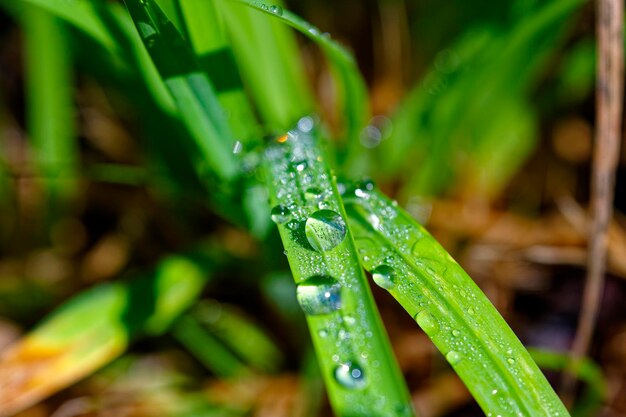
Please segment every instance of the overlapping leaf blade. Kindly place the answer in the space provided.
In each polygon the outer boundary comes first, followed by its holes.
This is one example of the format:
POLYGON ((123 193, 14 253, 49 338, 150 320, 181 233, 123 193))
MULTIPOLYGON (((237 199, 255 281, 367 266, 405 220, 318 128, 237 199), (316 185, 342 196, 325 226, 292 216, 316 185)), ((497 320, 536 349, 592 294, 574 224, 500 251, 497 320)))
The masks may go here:
POLYGON ((373 274, 374 281, 392 295, 418 323, 459 375, 484 411, 493 415, 512 416, 522 415, 543 416, 568 416, 567 411, 521 343, 494 307, 471 279, 431 235, 396 204, 376 190, 371 181, 347 187, 344 200, 362 264, 373 274))

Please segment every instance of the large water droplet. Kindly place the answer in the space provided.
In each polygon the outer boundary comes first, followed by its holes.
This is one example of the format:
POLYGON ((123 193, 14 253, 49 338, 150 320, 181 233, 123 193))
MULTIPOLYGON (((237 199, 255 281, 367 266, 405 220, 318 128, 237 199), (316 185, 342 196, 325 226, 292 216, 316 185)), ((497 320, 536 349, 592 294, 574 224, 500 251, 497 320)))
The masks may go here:
POLYGON ((424 331, 426 333, 431 337, 437 334, 439 330, 439 325, 436 319, 426 310, 423 310, 415 316, 415 319, 418 324, 424 331))
POLYGON ((392 289, 395 285, 395 278, 396 280, 395 270, 391 267, 387 265, 381 265, 372 270, 372 276, 375 283, 381 287, 385 289, 392 289))
POLYGON ((282 16, 283 12, 283 8, 277 5, 272 5, 269 7, 269 11, 274 14, 278 16, 282 16))
POLYGON ((454 351, 449 351, 446 356, 447 361, 452 365, 454 365, 460 362, 462 358, 462 357, 458 352, 454 351))
POLYGON ((286 207, 281 205, 276 205, 271 211, 271 218, 274 222, 278 224, 282 224, 286 222, 291 219, 291 214, 290 210, 286 207))
POLYGON ((351 389, 360 389, 365 387, 367 383, 365 376, 362 369, 358 365, 350 363, 339 365, 335 370, 335 378, 339 384, 346 388, 351 389))
POLYGON ((345 238, 347 230, 346 224, 341 215, 334 211, 330 210, 319 210, 311 215, 306 221, 305 228, 305 234, 311 246, 319 252, 328 251, 339 245, 345 238))
POLYGON ((310 315, 319 315, 331 313, 341 308, 341 285, 334 279, 328 276, 313 276, 300 283, 297 287, 297 299, 304 313, 310 315))

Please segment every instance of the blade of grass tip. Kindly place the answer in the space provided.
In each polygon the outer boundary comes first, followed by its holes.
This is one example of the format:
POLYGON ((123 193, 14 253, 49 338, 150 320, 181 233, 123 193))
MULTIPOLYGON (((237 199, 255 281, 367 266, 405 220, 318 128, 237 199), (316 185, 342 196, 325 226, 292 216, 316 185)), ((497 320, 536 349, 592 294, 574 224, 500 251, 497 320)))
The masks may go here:
POLYGON ((231 306, 213 301, 203 301, 192 310, 191 315, 201 324, 213 333, 240 358, 247 364, 260 371, 270 373, 277 372, 285 361, 280 350, 272 340, 260 326, 231 306))
POLYGON ((322 50, 331 67, 336 78, 336 82, 339 92, 339 99, 344 121, 344 131, 342 135, 345 139, 345 153, 340 162, 345 164, 345 168, 351 172, 362 169, 363 165, 360 160, 363 153, 363 148, 360 144, 360 135, 367 122, 369 115, 368 95, 366 85, 359 71, 356 63, 352 55, 336 41, 332 40, 328 33, 322 33, 319 29, 295 14, 276 5, 269 6, 258 1, 248 2, 233 0, 270 15, 288 25, 315 42, 322 50))
POLYGON ((343 197, 361 260, 366 269, 371 271, 375 283, 389 292, 415 320, 442 353, 466 385, 485 413, 489 415, 514 416, 568 416, 567 411, 526 350, 501 316, 473 281, 428 232, 418 224, 402 209, 375 189, 373 183, 367 181, 347 187, 343 197))
POLYGON ((69 301, 14 345, 4 352, 0 360, 0 417, 9 416, 47 397, 95 371, 121 354, 133 338, 143 334, 155 335, 163 333, 177 316, 194 302, 200 294, 211 268, 210 263, 182 255, 175 255, 161 261, 153 274, 126 282, 100 285, 81 294, 69 301))
MULTIPOLYGON (((604 400, 607 396, 607 385, 599 366, 588 358, 582 358, 578 366, 575 370, 575 375, 577 379, 586 383, 586 388, 582 396, 574 406, 571 413, 573 417, 589 417, 597 414, 602 405, 604 400)), ((534 348, 527 348, 535 362, 542 368, 557 371, 564 371, 568 368, 569 362, 569 357, 568 353, 557 352, 534 348)))
POLYGON ((208 331, 190 314, 186 314, 177 321, 172 330, 174 337, 194 355, 207 369, 220 378, 228 378, 245 376, 252 374, 246 365, 221 343, 212 333, 208 331))
MULTIPOLYGON (((215 5, 224 22, 236 61, 266 129, 273 132, 284 131, 293 125, 302 115, 311 113, 314 109, 314 99, 306 81, 304 68, 299 56, 299 51, 294 37, 284 25, 232 1, 216 1, 215 5)), ((278 3, 273 10, 283 10, 278 3)))
POLYGON ((234 136, 245 144, 262 136, 254 111, 244 89, 238 68, 226 34, 224 25, 220 18, 215 2, 203 0, 177 0, 191 44, 201 66, 215 86, 219 100, 227 114, 234 136))
POLYGON ((346 216, 333 177, 314 137, 315 129, 308 125, 306 129, 294 129, 270 142, 264 154, 264 168, 273 208, 271 214, 278 227, 297 288, 296 292, 298 301, 305 314, 331 404, 337 416, 412 416, 413 412, 406 386, 392 353, 390 345, 358 259, 351 234, 345 220, 346 216))
POLYGON ((22 11, 22 21, 25 34, 26 58, 27 122, 36 168, 48 197, 51 216, 61 213, 77 190, 77 165, 78 153, 75 137, 72 74, 72 64, 64 25, 51 14, 31 5, 25 5, 22 11))
POLYGON ((222 179, 231 180, 236 176, 238 169, 232 152, 234 141, 225 116, 218 101, 210 81, 201 70, 192 52, 180 34, 153 0, 124 0, 142 40, 178 107, 181 120, 194 140, 200 151, 199 160, 195 162, 201 166, 207 165, 207 174, 212 173, 222 179))

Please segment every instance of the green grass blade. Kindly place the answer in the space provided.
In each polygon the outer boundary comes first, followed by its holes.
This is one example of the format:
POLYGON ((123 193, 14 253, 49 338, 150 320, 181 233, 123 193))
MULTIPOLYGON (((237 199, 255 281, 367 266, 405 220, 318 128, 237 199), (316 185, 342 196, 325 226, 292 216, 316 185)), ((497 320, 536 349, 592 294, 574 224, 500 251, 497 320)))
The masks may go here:
POLYGON ((185 315, 179 319, 173 328, 173 335, 209 370, 217 376, 224 378, 243 376, 249 375, 251 372, 240 359, 239 359, 220 342, 212 333, 207 331, 195 318, 190 315, 185 315))
POLYGON ((235 137, 245 143, 261 137, 260 129, 250 102, 246 94, 224 26, 214 2, 203 0, 177 0, 192 47, 201 66, 215 87, 220 102, 228 116, 231 128, 235 137))
POLYGON ((445 357, 466 385, 481 407, 488 415, 515 416, 568 416, 567 411, 526 350, 501 316, 471 279, 429 233, 394 203, 376 190, 370 181, 348 188, 344 196, 350 223, 363 265, 372 273, 375 282, 390 293, 417 322, 445 357))
POLYGON ((235 309, 225 304, 214 302, 202 302, 193 309, 192 315, 198 322, 209 330, 247 364, 260 371, 270 373, 278 371, 282 365, 284 359, 280 350, 263 329, 235 309))
MULTIPOLYGON (((21 2, 35 5, 39 7, 77 27, 92 37, 108 51, 112 51, 117 48, 117 44, 114 38, 105 25, 95 12, 93 7, 88 1, 80 0, 20 0, 21 2)), ((16 0, 0 0, 0 3, 12 3, 16 0)))
POLYGON ((27 122, 35 163, 36 170, 41 177, 52 211, 62 210, 76 191, 77 179, 78 152, 75 138, 72 73, 72 64, 64 25, 52 15, 36 7, 29 5, 22 10, 22 20, 25 33, 26 56, 27 122))
POLYGON ((406 387, 393 356, 389 343, 357 256, 351 234, 344 220, 346 216, 332 175, 312 133, 299 130, 292 130, 270 143, 265 153, 264 165, 272 206, 272 218, 277 224, 297 287, 297 298, 306 316, 309 328, 331 403, 337 416, 409 416, 413 414, 406 387))
POLYGON ((104 284, 89 290, 72 299, 56 311, 42 323, 6 351, 0 360, 0 417, 11 415, 90 374, 120 355, 134 338, 143 334, 162 334, 177 316, 195 301, 205 284, 210 265, 193 257, 175 255, 161 261, 153 274, 123 283, 104 284))
POLYGON ((174 99, 180 114, 181 120, 190 133, 201 154, 195 164, 207 164, 210 172, 219 178, 229 180, 234 178, 238 170, 232 151, 234 140, 226 119, 210 81, 201 70, 192 52, 180 34, 153 0, 125 0, 126 4, 144 44, 174 99))
POLYGON ((360 134, 367 122, 369 114, 368 96, 365 82, 352 55, 338 43, 330 38, 329 34, 323 33, 317 28, 293 13, 278 6, 268 6, 257 1, 244 3, 255 9, 263 12, 280 20, 315 42, 324 53, 335 75, 339 92, 340 106, 342 110, 344 126, 343 136, 346 142, 347 149, 342 161, 347 164, 347 168, 354 173, 354 169, 359 167, 358 159, 363 154, 359 139, 360 134))
POLYGON ((570 21, 583 2, 582 0, 560 0, 538 4, 524 17, 513 19, 507 27, 480 26, 468 31, 449 49, 438 56, 430 72, 399 107, 389 139, 380 145, 380 164, 389 176, 408 170, 414 173, 399 194, 403 199, 422 194, 436 194, 445 191, 460 178, 469 183, 469 192, 481 193, 488 197, 498 192, 534 148, 537 135, 536 128, 538 116, 531 105, 531 90, 555 51, 560 49, 570 21), (511 135, 508 123, 492 123, 505 117, 514 123, 511 135), (490 167, 483 166, 486 160, 490 167))
POLYGON ((299 51, 294 37, 284 25, 237 3, 223 0, 214 2, 224 22, 238 66, 247 87, 267 130, 271 132, 287 131, 301 116, 314 112, 314 100, 306 81, 304 68, 299 56, 299 51))

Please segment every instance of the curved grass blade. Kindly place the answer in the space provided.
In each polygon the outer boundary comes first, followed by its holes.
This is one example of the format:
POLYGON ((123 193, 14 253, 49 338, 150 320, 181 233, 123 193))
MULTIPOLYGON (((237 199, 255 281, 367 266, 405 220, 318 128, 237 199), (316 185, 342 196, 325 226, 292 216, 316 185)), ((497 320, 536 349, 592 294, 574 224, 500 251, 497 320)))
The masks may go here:
POLYGON ((209 370, 219 377, 225 378, 234 377, 246 376, 251 374, 250 369, 238 358, 223 345, 212 333, 207 331, 195 318, 188 314, 186 314, 177 321, 172 330, 173 335, 177 338, 179 342, 183 345, 209 370))
POLYGON ((351 234, 345 222, 346 215, 337 191, 336 184, 311 131, 294 129, 270 143, 264 154, 264 165, 272 206, 272 219, 277 223, 296 284, 298 301, 305 314, 332 406, 338 416, 409 416, 413 415, 406 387, 400 373, 357 256, 351 234))
POLYGON ((120 282, 101 285, 87 291, 72 299, 56 311, 42 323, 6 351, 0 358, 0 416, 10 416, 86 376, 120 355, 134 338, 141 335, 155 335, 163 333, 175 318, 193 303, 200 294, 212 266, 205 260, 196 260, 198 255, 191 257, 176 254, 162 261, 153 274, 124 283, 120 282))
POLYGON ((76 191, 77 179, 77 164, 78 154, 75 137, 72 74, 72 64, 64 25, 51 14, 32 5, 26 5, 21 16, 25 32, 27 88, 28 104, 27 110, 28 128, 35 160, 36 171, 40 174, 53 216, 60 214, 76 191))
POLYGON ((200 324, 208 329, 240 358, 247 364, 262 372, 269 373, 278 371, 282 365, 284 359, 280 350, 264 330, 231 306, 213 301, 203 301, 194 307, 190 315, 200 324))
POLYGON ((372 273, 374 282, 389 292, 415 320, 442 353, 466 385, 481 407, 488 415, 515 416, 567 416, 568 412, 526 350, 501 316, 472 280, 428 232, 393 202, 377 191, 371 181, 348 187, 344 195, 344 200, 362 264, 372 273))
POLYGON ((327 33, 323 33, 317 28, 295 14, 276 5, 269 6, 258 1, 240 2, 263 12, 287 24, 312 40, 322 49, 337 78, 337 85, 340 91, 341 106, 343 115, 345 132, 342 136, 347 139, 347 153, 345 157, 347 164, 353 164, 358 157, 362 150, 359 141, 359 134, 365 126, 369 115, 368 98, 366 85, 351 54, 337 42, 331 39, 327 33))
POLYGON ((178 107, 181 119, 200 150, 200 154, 196 163, 200 165, 208 164, 209 172, 222 179, 232 180, 238 172, 237 164, 232 153, 234 142, 233 137, 210 80, 201 70, 191 50, 180 34, 153 0, 124 0, 142 40, 178 107))

